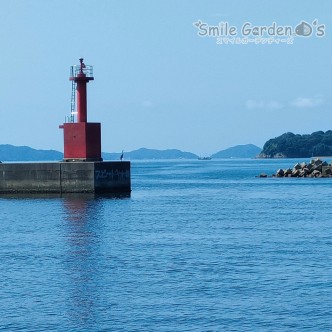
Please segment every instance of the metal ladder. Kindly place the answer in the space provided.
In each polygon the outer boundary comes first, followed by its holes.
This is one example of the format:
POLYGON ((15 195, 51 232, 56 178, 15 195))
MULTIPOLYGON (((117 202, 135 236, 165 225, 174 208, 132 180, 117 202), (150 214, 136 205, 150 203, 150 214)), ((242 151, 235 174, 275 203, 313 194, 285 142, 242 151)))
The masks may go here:
POLYGON ((71 109, 70 122, 75 122, 75 118, 74 117, 77 113, 76 108, 75 110, 76 102, 76 84, 74 80, 72 82, 71 102, 71 109))

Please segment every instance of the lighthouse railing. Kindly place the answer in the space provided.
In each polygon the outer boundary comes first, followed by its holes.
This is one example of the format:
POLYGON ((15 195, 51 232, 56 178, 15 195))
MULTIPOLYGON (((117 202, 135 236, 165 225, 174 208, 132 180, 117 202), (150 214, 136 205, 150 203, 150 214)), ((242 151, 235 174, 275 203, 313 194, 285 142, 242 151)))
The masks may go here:
MULTIPOLYGON (((81 73, 81 66, 79 65, 74 65, 70 67, 70 77, 76 77, 81 73)), ((83 67, 82 69, 83 73, 87 76, 85 77, 93 77, 93 66, 89 65, 85 65, 84 69, 83 67)))

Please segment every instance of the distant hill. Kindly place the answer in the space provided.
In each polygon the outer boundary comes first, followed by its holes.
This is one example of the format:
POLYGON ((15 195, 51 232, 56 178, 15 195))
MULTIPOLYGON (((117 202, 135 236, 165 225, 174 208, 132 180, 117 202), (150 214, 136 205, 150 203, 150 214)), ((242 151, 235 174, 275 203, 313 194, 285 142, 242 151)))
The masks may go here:
MULTIPOLYGON (((102 152, 102 156, 103 160, 119 160, 121 155, 121 153, 117 153, 113 152, 115 153, 102 152)), ((125 157, 126 160, 127 158, 127 153, 124 153, 125 157)))
POLYGON ((7 145, 0 145, 0 161, 55 161, 63 159, 63 155, 61 152, 53 150, 38 150, 31 148, 27 146, 16 146, 5 144, 7 145))
MULTIPOLYGON (((58 151, 52 150, 39 150, 26 146, 15 146, 6 144, 4 145, 0 145, 0 161, 57 161, 63 159, 63 153, 58 151)), ((199 157, 192 153, 188 152, 184 152, 176 149, 160 150, 142 148, 129 152, 124 152, 124 159, 127 160, 156 159, 196 159, 199 157)), ((121 153, 109 153, 103 152, 102 156, 104 160, 119 160, 121 153)))
MULTIPOLYGON (((4 145, 0 145, 0 161, 58 161, 63 159, 63 153, 55 150, 39 150, 26 146, 15 146, 6 144, 4 145)), ((197 155, 190 152, 186 152, 176 149, 159 150, 153 149, 142 148, 129 152, 124 152, 124 160, 137 160, 160 159, 198 159, 197 155)), ((212 155, 212 158, 251 158, 256 156, 262 150, 255 145, 249 144, 247 145, 240 145, 224 150, 212 155)), ((103 152, 101 157, 105 160, 119 160, 121 153, 111 153, 103 152)))
POLYGON ((332 130, 330 130, 325 132, 319 131, 309 134, 302 135, 289 132, 275 138, 268 140, 264 145, 260 157, 265 158, 274 158, 278 157, 289 158, 305 158, 315 156, 332 156, 332 130))
MULTIPOLYGON (((155 159, 197 159, 199 156, 189 152, 185 152, 175 149, 159 150, 153 149, 142 148, 129 152, 124 152, 124 159, 129 160, 155 159)), ((104 160, 119 160, 121 153, 102 153, 104 160)))
POLYGON ((223 150, 220 151, 216 153, 211 156, 213 158, 253 158, 257 156, 262 150, 262 149, 252 144, 248 144, 244 145, 239 145, 223 150))

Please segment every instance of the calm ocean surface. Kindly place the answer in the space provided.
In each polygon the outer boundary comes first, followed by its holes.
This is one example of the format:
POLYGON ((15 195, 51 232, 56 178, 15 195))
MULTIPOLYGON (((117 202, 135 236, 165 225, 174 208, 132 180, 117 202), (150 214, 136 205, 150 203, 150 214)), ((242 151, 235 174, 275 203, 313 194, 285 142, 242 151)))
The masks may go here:
POLYGON ((4 331, 291 331, 332 331, 332 179, 254 178, 263 171, 270 175, 278 169, 293 166, 297 160, 231 160, 189 161, 175 161, 132 162, 132 195, 126 198, 94 198, 89 196, 54 198, 0 198, 0 329, 4 331))

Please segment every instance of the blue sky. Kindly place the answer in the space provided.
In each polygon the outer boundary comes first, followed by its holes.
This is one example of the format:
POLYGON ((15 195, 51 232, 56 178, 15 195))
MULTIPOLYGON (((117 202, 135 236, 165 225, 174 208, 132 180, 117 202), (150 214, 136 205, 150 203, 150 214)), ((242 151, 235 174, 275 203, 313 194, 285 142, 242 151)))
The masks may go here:
MULTIPOLYGON (((71 84, 69 80, 69 67, 83 57, 86 63, 94 66, 95 81, 88 83, 88 121, 102 123, 102 150, 106 152, 130 151, 142 147, 161 149, 175 148, 203 155, 210 154, 234 145, 252 143, 262 147, 266 140, 288 131, 301 134, 332 129, 332 46, 330 29, 332 25, 332 1, 284 0, 277 1, 255 0, 226 1, 166 0, 97 0, 56 0, 1 0, 0 23, 1 53, 0 144, 28 145, 35 148, 63 150, 62 132, 58 127, 70 113, 71 84), (241 29, 246 21, 255 26, 271 26, 274 21, 279 26, 295 27, 304 20, 314 29, 310 37, 294 36, 292 44, 279 43, 218 44, 217 37, 200 37, 194 23, 200 20, 208 26, 217 26, 221 21, 237 27, 237 37, 242 38, 241 29), (316 18, 316 25, 325 24, 324 36, 316 37, 313 23, 316 18)), ((223 36, 224 40, 232 36, 223 36)))

